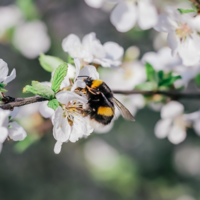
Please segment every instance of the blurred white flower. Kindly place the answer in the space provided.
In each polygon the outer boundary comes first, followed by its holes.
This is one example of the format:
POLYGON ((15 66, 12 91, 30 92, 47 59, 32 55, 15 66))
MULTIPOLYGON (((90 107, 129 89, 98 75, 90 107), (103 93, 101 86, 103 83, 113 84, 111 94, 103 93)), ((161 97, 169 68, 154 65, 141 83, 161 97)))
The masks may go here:
POLYGON ((19 9, 14 5, 9 5, 11 6, 1 6, 0 9, 0 37, 3 36, 6 31, 10 28, 14 27, 19 24, 22 20, 22 15, 19 9))
POLYGON ((113 10, 110 17, 111 23, 115 26, 118 31, 122 32, 126 32, 133 28, 137 22, 141 29, 145 30, 148 29, 152 28, 157 22, 157 13, 156 8, 153 4, 151 0, 100 0, 85 0, 86 3, 90 6, 96 8, 100 8, 105 4, 103 3, 108 2, 117 3, 116 7, 113 10))
POLYGON ((174 156, 175 169, 180 173, 185 176, 200 177, 200 167, 199 169, 200 161, 200 150, 199 146, 194 146, 194 144, 189 144, 191 145, 183 145, 176 149, 174 156))
POLYGON ((176 87, 179 87, 183 85, 186 87, 190 80, 192 80, 200 71, 200 64, 195 65, 186 67, 186 66, 183 65, 181 60, 179 56, 178 55, 172 56, 169 48, 167 47, 162 47, 157 53, 155 52, 149 52, 145 53, 142 59, 143 63, 149 62, 147 63, 149 63, 153 66, 156 71, 163 70, 164 72, 168 72, 173 71, 175 75, 181 75, 181 79, 176 81, 175 84, 176 87))
POLYGON ((153 5, 151 0, 121 0, 123 1, 118 1, 118 3, 114 9, 113 10, 110 17, 111 23, 115 26, 118 31, 122 32, 126 32, 133 28, 135 25, 137 21, 139 26, 139 27, 144 30, 149 29, 156 25, 157 21, 157 14, 156 7, 153 5))
POLYGON ((180 14, 180 13, 177 9, 170 7, 166 8, 167 15, 163 14, 159 15, 158 23, 157 24, 154 28, 158 31, 160 32, 164 32, 168 33, 167 42, 172 51, 172 55, 176 55, 178 53, 181 58, 182 58, 183 62, 183 64, 187 66, 189 65, 193 65, 197 64, 200 60, 200 44, 199 46, 200 38, 198 34, 198 33, 200 17, 193 17, 190 13, 188 14, 180 14))
POLYGON ((101 8, 103 4, 105 1, 106 0, 84 0, 86 4, 94 8, 101 8))
POLYGON ((9 77, 8 75, 9 69, 7 63, 1 59, 0 60, 0 83, 6 84, 10 82, 14 79, 15 79, 16 75, 16 71, 14 68, 12 71, 9 77))
POLYGON ((47 52, 50 47, 51 42, 49 37, 47 33, 47 28, 45 24, 41 21, 31 21, 33 22, 29 22, 23 23, 16 28, 14 35, 13 42, 15 46, 25 57, 33 59, 34 58, 35 58, 42 53, 47 52))
POLYGON ((104 67, 118 67, 121 63, 121 59, 123 55, 124 51, 123 48, 116 43, 114 42, 106 42, 103 46, 100 42, 96 37, 96 34, 92 32, 92 33, 88 34, 83 37, 82 42, 80 41, 79 37, 74 34, 71 34, 64 39, 62 43, 63 50, 68 53, 73 58, 77 58, 81 59, 82 64, 85 65, 85 63, 93 63, 102 65, 104 67))
POLYGON ((104 141, 99 139, 93 139, 89 141, 88 141, 85 146, 84 149, 84 155, 87 162, 93 167, 99 170, 103 171, 107 171, 112 169, 118 164, 119 160, 119 155, 117 151, 112 147, 104 141))
POLYGON ((157 122, 155 126, 155 134, 158 138, 162 139, 163 138, 168 137, 169 141, 174 144, 178 144, 184 141, 186 137, 186 128, 188 124, 183 115, 184 109, 183 105, 178 102, 174 101, 171 101, 162 107, 161 112, 161 117, 162 119, 157 122))
MULTIPOLYGON (((144 107, 145 105, 145 100, 143 96, 139 94, 129 95, 125 96, 127 95, 115 94, 114 96, 130 111, 133 116, 135 116, 138 110, 144 107)), ((119 110, 117 108, 116 110, 116 113, 115 114, 117 118, 120 114, 119 110)))
POLYGON ((102 78, 109 86, 112 90, 130 90, 134 88, 137 85, 144 82, 146 79, 146 75, 144 66, 139 62, 137 61, 133 62, 127 62, 123 63, 122 67, 123 71, 116 71, 118 70, 113 71, 109 71, 105 73, 102 73, 102 78))
POLYGON ((175 200, 195 200, 195 198, 191 196, 187 195, 183 195, 179 197, 175 200))
POLYGON ((16 122, 10 122, 8 121, 11 120, 16 116, 17 112, 18 109, 13 109, 15 110, 11 112, 6 110, 2 110, 0 107, 0 151, 1 151, 3 143, 6 139, 8 137, 15 141, 19 141, 24 140, 27 134, 26 133, 24 129, 16 122), (9 116, 11 116, 10 119, 9 119, 9 116))

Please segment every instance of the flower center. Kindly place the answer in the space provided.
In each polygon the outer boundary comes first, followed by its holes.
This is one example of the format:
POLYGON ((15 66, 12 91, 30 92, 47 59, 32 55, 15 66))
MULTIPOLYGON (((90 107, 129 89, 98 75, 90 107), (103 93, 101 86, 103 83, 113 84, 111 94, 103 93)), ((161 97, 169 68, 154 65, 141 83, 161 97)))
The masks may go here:
POLYGON ((174 121, 175 124, 181 128, 181 129, 186 130, 187 125, 185 119, 184 121, 183 115, 179 115, 181 116, 177 116, 174 121))
POLYGON ((189 36, 193 33, 191 29, 189 28, 187 24, 181 24, 179 28, 177 30, 176 28, 176 33, 178 37, 179 37, 181 41, 184 40, 186 40, 188 36, 189 36))

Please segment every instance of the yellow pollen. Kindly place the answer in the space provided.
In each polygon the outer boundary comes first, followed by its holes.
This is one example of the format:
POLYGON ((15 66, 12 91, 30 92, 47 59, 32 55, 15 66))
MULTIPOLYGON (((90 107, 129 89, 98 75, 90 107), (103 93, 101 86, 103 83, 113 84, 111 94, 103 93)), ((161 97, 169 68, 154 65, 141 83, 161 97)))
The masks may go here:
POLYGON ((186 40, 188 36, 189 36, 193 33, 191 29, 186 25, 188 24, 183 24, 179 27, 181 28, 176 29, 176 33, 178 37, 179 37, 181 41, 184 40, 186 40))

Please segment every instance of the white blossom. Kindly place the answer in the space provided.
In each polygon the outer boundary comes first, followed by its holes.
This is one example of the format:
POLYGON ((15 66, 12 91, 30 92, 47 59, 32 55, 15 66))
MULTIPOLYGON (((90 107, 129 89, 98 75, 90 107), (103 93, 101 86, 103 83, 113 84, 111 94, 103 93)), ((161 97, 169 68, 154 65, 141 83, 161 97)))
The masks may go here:
POLYGON ((151 0, 131 0, 133 1, 127 0, 122 0, 124 1, 119 1, 119 2, 113 10, 111 14, 110 19, 112 23, 116 28, 118 31, 122 32, 126 32, 133 28, 135 25, 137 21, 139 26, 139 27, 144 30, 152 28, 157 22, 157 12, 155 7, 152 3, 151 0))
POLYGON ((137 85, 144 82, 146 79, 146 75, 144 66, 138 61, 133 61, 135 62, 124 62, 122 65, 122 69, 124 70, 106 71, 104 72, 106 73, 102 73, 102 78, 112 90, 130 90, 134 88, 137 85))
POLYGON ((75 81, 73 86, 70 91, 61 91, 56 94, 56 98, 61 105, 56 110, 52 118, 52 122, 54 126, 53 131, 54 138, 57 140, 54 150, 55 153, 60 153, 61 149, 63 143, 68 141, 75 142, 80 138, 90 135, 91 132, 95 129, 90 125, 90 121, 89 116, 82 116, 82 112, 80 112, 80 109, 86 109, 88 100, 86 96, 83 93, 78 95, 75 91, 77 87, 85 88, 86 86, 85 82, 78 76, 86 76, 90 77, 94 79, 98 79, 99 75, 94 66, 88 65, 81 69, 81 65, 79 59, 74 60, 76 67, 76 72, 75 81))
POLYGON ((200 71, 200 64, 198 64, 191 66, 187 66, 187 67, 183 65, 182 61, 178 55, 176 55, 172 56, 169 48, 167 47, 162 47, 157 53, 155 52, 149 52, 145 53, 142 59, 143 63, 147 62, 151 64, 154 68, 156 71, 163 70, 164 72, 168 72, 173 71, 173 74, 176 75, 180 75, 181 77, 181 79, 176 81, 175 83, 174 83, 176 87, 179 87, 183 85, 186 86, 188 85, 189 81, 193 79, 200 71))
POLYGON ((188 14, 180 14, 180 12, 176 9, 169 7, 166 10, 167 14, 168 15, 164 14, 159 15, 158 23, 157 24, 154 28, 158 31, 160 32, 164 32, 168 33, 167 40, 167 42, 172 51, 172 55, 176 55, 177 54, 182 58, 183 62, 184 65, 188 66, 197 64, 200 60, 200 48, 199 41, 200 43, 200 38, 198 34, 200 17, 193 17, 190 13, 188 14))
POLYGON ((8 29, 16 26, 22 21, 22 15, 19 9, 14 5, 9 5, 11 6, 1 6, 0 9, 0 37, 2 37, 8 29))
POLYGON ((151 0, 100 0, 85 0, 86 3, 90 6, 96 8, 100 8, 106 2, 110 2, 117 3, 117 4, 113 10, 110 17, 111 23, 115 26, 118 31, 122 32, 126 32, 133 28, 135 25, 137 21, 139 26, 139 27, 144 30, 152 28, 157 22, 157 13, 156 8, 153 4, 151 0))
POLYGON ((26 133, 24 129, 16 122, 10 121, 11 120, 16 116, 18 109, 16 108, 11 112, 6 110, 2 110, 0 107, 0 152, 2 148, 2 146, 7 137, 15 141, 19 141, 24 140, 27 134, 26 133), (10 118, 9 120, 9 116, 11 116, 10 118))
POLYGON ((16 71, 14 68, 12 71, 9 77, 8 75, 9 69, 7 63, 1 59, 0 60, 0 83, 2 83, 6 84, 10 82, 14 79, 15 79, 16 75, 16 71))
POLYGON ((18 26, 17 27, 14 34, 13 42, 15 46, 25 57, 33 59, 34 58, 35 58, 42 53, 46 52, 49 48, 51 43, 50 39, 47 33, 47 28, 45 24, 41 21, 31 21, 33 22, 29 22, 23 23, 18 26))
POLYGON ((174 101, 171 101, 162 107, 161 112, 161 117, 162 119, 157 122, 155 126, 155 134, 158 138, 162 139, 163 138, 168 137, 169 141, 174 144, 178 144, 185 140, 186 136, 186 132, 187 122, 184 118, 184 117, 183 113, 184 109, 183 105, 178 102, 174 101))
POLYGON ((96 34, 92 32, 88 34, 83 37, 82 42, 81 41, 77 35, 73 34, 71 34, 64 39, 62 43, 63 50, 68 53, 73 58, 79 58, 84 66, 90 63, 93 63, 101 65, 104 67, 118 67, 121 63, 121 59, 123 55, 124 51, 122 47, 116 43, 114 42, 106 42, 103 46, 101 43, 96 37, 96 34))

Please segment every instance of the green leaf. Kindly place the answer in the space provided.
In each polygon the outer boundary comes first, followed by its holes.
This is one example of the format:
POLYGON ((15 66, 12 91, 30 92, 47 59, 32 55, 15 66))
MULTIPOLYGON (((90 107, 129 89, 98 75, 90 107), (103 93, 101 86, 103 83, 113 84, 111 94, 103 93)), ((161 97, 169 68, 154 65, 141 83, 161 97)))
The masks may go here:
POLYGON ((39 16, 38 18, 39 14, 38 10, 33 2, 33 0, 17 0, 17 2, 16 3, 18 7, 21 11, 25 19, 29 21, 34 20, 39 18, 39 16))
POLYGON ((7 84, 0 83, 0 92, 5 92, 3 93, 7 92, 7 90, 3 89, 7 84))
POLYGON ((192 9, 180 9, 179 7, 178 11, 182 14, 191 13, 192 12, 196 12, 196 10, 192 9))
POLYGON ((163 80, 164 76, 164 72, 162 71, 158 71, 158 73, 159 81, 163 80))
POLYGON ((23 89, 23 92, 26 93, 32 93, 48 99, 53 99, 55 95, 51 88, 48 86, 42 83, 36 81, 32 81, 32 86, 28 85, 23 89))
POLYGON ((157 89, 157 84, 152 82, 146 82, 138 85, 136 85, 134 89, 139 90, 144 90, 151 91, 157 89))
POLYGON ((200 74, 197 74, 195 78, 195 81, 198 86, 200 86, 200 74))
POLYGON ((40 60, 40 64, 46 71, 51 72, 53 72, 60 64, 64 63, 64 61, 57 57, 47 55, 41 54, 40 53, 39 62, 40 60))
POLYGON ((74 63, 74 61, 72 57, 68 54, 68 58, 67 63, 72 64, 74 63))
POLYGON ((7 84, 0 83, 0 88, 4 88, 7 84))
POLYGON ((159 87, 162 86, 169 86, 173 85, 176 80, 181 79, 181 78, 180 74, 179 76, 176 76, 168 78, 159 83, 159 87))
POLYGON ((8 91, 2 88, 0 88, 0 92, 3 92, 4 93, 8 91))
POLYGON ((153 82, 156 84, 158 84, 159 79, 158 78, 158 74, 157 73, 152 66, 152 65, 147 62, 145 65, 146 72, 147 78, 148 81, 153 82))
POLYGON ((53 99, 49 101, 47 105, 49 106, 47 107, 53 108, 51 109, 56 110, 59 105, 59 103, 57 99, 53 99))
POLYGON ((60 65, 59 66, 55 71, 54 75, 53 76, 52 85, 52 89, 56 94, 59 91, 60 87, 61 84, 67 74, 68 67, 67 63, 64 63, 60 65))

